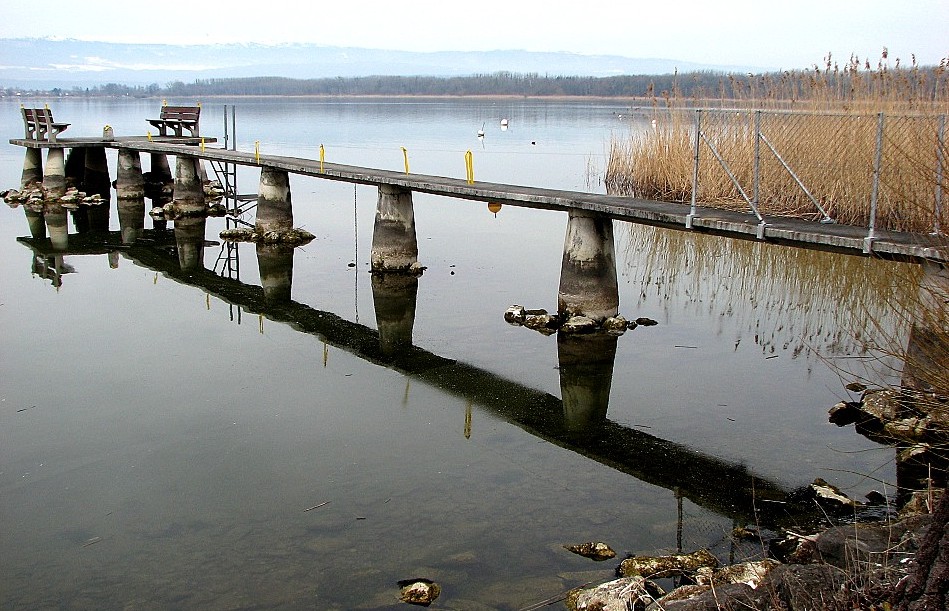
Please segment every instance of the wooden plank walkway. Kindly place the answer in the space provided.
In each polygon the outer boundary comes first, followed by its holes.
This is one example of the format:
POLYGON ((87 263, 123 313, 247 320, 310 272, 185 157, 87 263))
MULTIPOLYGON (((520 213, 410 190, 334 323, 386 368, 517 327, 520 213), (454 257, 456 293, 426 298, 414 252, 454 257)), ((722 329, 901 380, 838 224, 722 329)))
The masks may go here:
MULTIPOLYGON (((617 196, 475 181, 472 185, 463 179, 401 172, 329 163, 322 164, 317 160, 230 150, 195 146, 196 142, 185 144, 141 137, 125 137, 109 141, 81 138, 82 146, 101 146, 152 153, 184 154, 209 160, 248 166, 267 166, 290 173, 367 185, 389 185, 430 194, 531 208, 562 211, 581 210, 605 214, 616 220, 660 226, 685 231, 689 206, 684 204, 617 196)), ((865 257, 868 228, 837 224, 829 224, 784 217, 767 217, 763 235, 764 241, 804 248, 835 251, 865 257)), ((876 230, 870 247, 875 256, 914 261, 928 260, 943 263, 949 262, 949 236, 876 230)), ((700 206, 692 223, 692 230, 735 238, 758 240, 758 221, 755 215, 700 206)), ((10 140, 11 144, 29 146, 30 140, 10 140)), ((71 140, 61 139, 63 146, 71 146, 71 140)))

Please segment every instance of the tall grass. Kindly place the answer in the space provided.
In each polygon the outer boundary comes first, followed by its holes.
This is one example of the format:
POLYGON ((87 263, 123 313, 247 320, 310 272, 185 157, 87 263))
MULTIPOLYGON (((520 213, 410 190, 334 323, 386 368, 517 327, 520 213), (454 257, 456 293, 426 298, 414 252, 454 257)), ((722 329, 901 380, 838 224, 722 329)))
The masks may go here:
MULTIPOLYGON (((654 98, 651 126, 611 140, 604 184, 610 193, 685 203, 692 197, 696 114, 701 114, 701 130, 708 142, 701 141, 697 200, 703 205, 748 211, 749 207, 710 150, 713 145, 750 198, 754 192, 756 113, 760 111, 760 131, 832 218, 842 223, 866 226, 870 223, 880 112, 883 120, 876 228, 927 233, 949 224, 948 205, 936 212, 936 185, 948 192, 945 169, 937 180, 937 164, 947 164, 945 139, 938 141, 939 126, 949 111, 949 58, 933 69, 912 65, 890 67, 885 53, 875 69, 853 57, 843 68, 827 57, 823 68, 750 78, 723 78, 718 95, 683 97, 677 87, 654 98)), ((820 219, 822 214, 765 143, 761 141, 759 207, 762 214, 820 219)))

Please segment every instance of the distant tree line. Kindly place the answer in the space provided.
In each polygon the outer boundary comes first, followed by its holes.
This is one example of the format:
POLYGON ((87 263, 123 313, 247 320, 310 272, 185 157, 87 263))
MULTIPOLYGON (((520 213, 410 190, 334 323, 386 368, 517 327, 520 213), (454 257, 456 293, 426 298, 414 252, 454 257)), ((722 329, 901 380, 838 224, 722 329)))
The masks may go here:
POLYGON ((3 90, 6 95, 18 92, 87 96, 188 97, 256 95, 314 96, 508 96, 541 97, 547 96, 649 98, 656 100, 721 99, 807 99, 815 97, 831 97, 844 100, 878 95, 880 91, 898 90, 918 101, 945 101, 949 68, 945 63, 935 67, 891 67, 881 64, 875 71, 867 62, 866 67, 854 62, 840 67, 828 61, 828 65, 810 70, 756 74, 742 74, 707 71, 660 75, 621 75, 608 77, 543 75, 536 73, 501 72, 451 77, 421 76, 376 76, 303 79, 264 76, 258 77, 199 79, 189 83, 176 81, 161 85, 136 86, 113 83, 89 87, 27 92, 10 88, 3 90))

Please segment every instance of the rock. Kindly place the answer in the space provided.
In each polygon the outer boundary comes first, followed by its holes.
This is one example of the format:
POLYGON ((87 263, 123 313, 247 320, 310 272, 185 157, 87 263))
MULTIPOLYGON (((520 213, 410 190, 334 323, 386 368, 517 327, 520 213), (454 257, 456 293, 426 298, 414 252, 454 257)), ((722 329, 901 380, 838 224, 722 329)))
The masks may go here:
POLYGON ((559 319, 555 316, 548 314, 533 314, 527 313, 524 321, 523 326, 549 335, 555 332, 559 326, 559 319))
POLYGON ((507 323, 518 326, 523 325, 526 318, 526 312, 524 307, 519 305, 511 305, 504 313, 504 318, 507 323))
POLYGON ((564 548, 578 555, 598 561, 607 560, 616 556, 615 552, 608 544, 601 542, 589 542, 576 545, 564 546, 564 548))
POLYGON ((565 600, 566 607, 571 611, 626 611, 635 608, 636 603, 647 604, 653 601, 653 597, 646 591, 646 580, 640 576, 631 576, 604 583, 591 588, 580 588, 570 591, 565 600))
POLYGON ((651 318, 641 317, 635 320, 635 323, 640 326, 654 326, 659 323, 651 318))
POLYGON ((818 477, 808 488, 814 499, 823 507, 832 509, 837 511, 848 508, 851 509, 859 504, 842 493, 839 489, 818 477))
POLYGON ((659 578, 679 575, 694 571, 701 567, 717 567, 718 563, 717 558, 707 550, 700 550, 690 554, 655 557, 645 556, 633 557, 623 560, 617 570, 617 575, 625 577, 640 575, 650 578, 659 578))
POLYGON ((858 402, 849 402, 841 401, 834 405, 829 411, 829 421, 834 424, 840 427, 859 422, 867 418, 865 414, 861 409, 861 404, 858 402))
POLYGON ((618 335, 624 334, 630 324, 624 317, 617 315, 618 316, 606 318, 602 324, 602 329, 610 333, 618 335))
POLYGON ((848 391, 855 392, 863 392, 868 388, 864 384, 857 382, 852 382, 845 385, 845 387, 848 391))
POLYGON ((400 599, 404 602, 424 606, 430 605, 440 594, 440 586, 432 581, 424 578, 403 580, 398 582, 400 589, 400 599))
POLYGON ((766 559, 755 562, 746 562, 727 566, 717 570, 707 567, 700 567, 696 573, 696 581, 698 585, 707 585, 727 583, 743 583, 753 588, 757 588, 761 581, 776 567, 782 563, 772 559, 766 559))
POLYGON ((861 401, 861 410, 881 421, 886 422, 898 419, 903 411, 902 398, 902 393, 894 389, 882 389, 884 390, 868 391, 865 392, 861 401))
POLYGON ((579 334, 590 333, 596 330, 598 324, 593 319, 583 316, 572 316, 561 326, 561 330, 565 333, 579 334))

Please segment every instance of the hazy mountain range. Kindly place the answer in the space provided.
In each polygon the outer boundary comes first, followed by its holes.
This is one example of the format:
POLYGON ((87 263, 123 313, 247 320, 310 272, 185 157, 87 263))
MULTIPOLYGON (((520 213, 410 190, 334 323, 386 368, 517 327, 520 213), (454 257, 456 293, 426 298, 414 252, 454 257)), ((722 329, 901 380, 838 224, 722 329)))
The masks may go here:
POLYGON ((438 52, 428 53, 297 44, 265 45, 252 43, 238 44, 182 45, 130 44, 30 38, 26 39, 0 39, 0 87, 65 88, 112 83, 135 85, 164 84, 175 81, 192 82, 197 79, 266 76, 305 78, 345 77, 378 75, 455 76, 493 73, 501 71, 558 76, 611 76, 623 74, 667 74, 675 71, 761 72, 767 68, 692 63, 672 59, 582 55, 578 54, 508 50, 480 52, 438 52))

